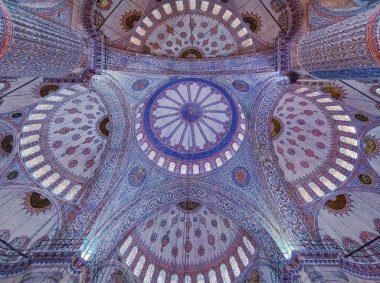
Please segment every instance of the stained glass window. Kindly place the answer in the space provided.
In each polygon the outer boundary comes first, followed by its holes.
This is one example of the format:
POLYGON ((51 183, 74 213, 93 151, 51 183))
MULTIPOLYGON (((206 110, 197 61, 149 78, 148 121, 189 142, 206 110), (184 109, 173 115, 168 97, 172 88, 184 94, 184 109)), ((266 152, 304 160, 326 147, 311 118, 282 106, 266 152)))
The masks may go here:
POLYGON ((209 272, 209 279, 210 283, 218 283, 217 280, 216 274, 214 270, 212 268, 209 272))
POLYGON ((197 277, 197 283, 205 283, 205 280, 203 274, 198 274, 197 277))
POLYGON ((136 256, 138 252, 138 248, 137 247, 133 247, 133 248, 129 254, 126 260, 126 263, 129 267, 131 265, 136 256))
POLYGON ((137 276, 139 276, 141 272, 142 268, 143 269, 145 262, 145 257, 143 254, 139 259, 134 270, 134 274, 137 276))
POLYGON ((229 283, 231 282, 229 274, 227 268, 225 264, 221 264, 220 269, 221 275, 224 283, 229 283))
POLYGON ((255 250, 251 242, 248 238, 244 236, 243 239, 243 241, 246 247, 251 254, 254 254, 255 250))
POLYGON ((161 270, 158 275, 157 282, 158 283, 165 283, 166 273, 164 270, 161 270))
POLYGON ((155 267, 153 264, 150 264, 148 267, 145 277, 143 281, 143 283, 150 283, 152 279, 154 273, 155 267))
POLYGON ((240 271, 241 272, 237 262, 234 256, 231 256, 230 259, 230 264, 233 271, 235 277, 238 277, 240 275, 240 271))
POLYGON ((241 248, 243 247, 238 247, 237 251, 238 251, 239 256, 244 266, 247 266, 248 264, 248 259, 243 249, 241 248))

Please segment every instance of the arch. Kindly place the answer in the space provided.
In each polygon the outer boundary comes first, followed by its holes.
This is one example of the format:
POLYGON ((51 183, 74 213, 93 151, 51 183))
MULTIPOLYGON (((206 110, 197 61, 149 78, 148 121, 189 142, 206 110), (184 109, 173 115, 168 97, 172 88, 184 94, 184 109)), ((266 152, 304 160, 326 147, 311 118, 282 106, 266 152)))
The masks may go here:
MULTIPOLYGON (((113 111, 104 104, 102 96, 81 85, 77 84, 67 86, 57 91, 56 85, 52 88, 54 94, 46 95, 39 103, 35 105, 22 126, 20 132, 20 150, 19 154, 23 164, 25 172, 42 187, 50 189, 53 193, 67 201, 75 202, 83 193, 83 188, 87 186, 96 174, 97 169, 101 167, 109 148, 109 141, 101 132, 99 125, 103 117, 109 114, 113 111)), ((49 84, 43 93, 48 94, 51 88, 49 84)))
POLYGON ((119 181, 123 176, 123 168, 127 167, 128 161, 126 157, 129 149, 127 145, 127 142, 131 134, 130 120, 131 120, 129 104, 126 100, 122 87, 112 75, 106 73, 101 76, 94 76, 92 80, 92 88, 102 97, 103 101, 111 111, 110 114, 110 127, 118 130, 111 130, 109 138, 109 146, 108 153, 105 157, 103 163, 108 165, 99 167, 96 173, 98 178, 96 183, 89 182, 90 189, 84 189, 85 193, 82 197, 81 201, 81 205, 78 209, 71 212, 64 224, 77 231, 79 235, 84 235, 90 231, 96 219, 95 215, 100 212, 99 208, 106 204, 113 193, 119 181), (95 202, 97 205, 93 205, 95 202))
MULTIPOLYGON (((273 107, 273 119, 277 119, 282 129, 281 134, 272 138, 271 142, 271 148, 276 160, 276 165, 281 175, 287 184, 288 192, 298 205, 310 203, 347 183, 353 172, 358 160, 359 142, 355 125, 340 102, 312 88, 296 85, 292 85, 286 88, 273 107)), ((324 90, 336 94, 335 89, 329 87, 324 90)), ((272 120, 270 129, 273 129, 272 120)))
POLYGON ((29 10, 40 13, 53 13, 58 11, 64 8, 68 5, 68 1, 66 0, 47 0, 43 1, 33 0, 16 0, 15 2, 19 5, 29 10))
MULTIPOLYGON (((299 216, 296 208, 290 198, 283 182, 280 176, 280 171, 275 162, 272 155, 273 151, 271 147, 270 132, 267 130, 271 128, 271 120, 273 116, 274 106, 287 86, 287 81, 286 77, 274 76, 266 81, 262 86, 258 94, 258 98, 250 113, 256 113, 252 118, 249 134, 252 142, 252 157, 258 166, 257 170, 261 179, 266 181, 262 181, 262 186, 268 188, 263 191, 262 196, 272 211, 277 211, 283 218, 278 220, 280 226, 286 234, 289 241, 293 243, 297 243, 310 241, 311 234, 299 216)), ((291 245, 286 247, 291 251, 291 245)))
MULTIPOLYGON (((206 204, 213 206, 222 213, 233 219, 236 223, 250 234, 254 236, 264 248, 269 257, 276 258, 282 258, 281 252, 279 248, 285 246, 287 239, 283 238, 282 233, 275 228, 266 217, 257 208, 253 207, 247 202, 242 203, 242 199, 236 196, 223 191, 219 188, 210 184, 195 181, 188 184, 185 182, 176 182, 164 187, 154 189, 143 194, 135 201, 129 205, 125 205, 121 210, 117 212, 93 234, 88 237, 86 246, 82 249, 82 257, 97 251, 109 251, 115 249, 115 243, 119 243, 127 234, 151 212, 171 204, 180 202, 190 198, 193 201, 206 204)), ((101 255, 106 257, 106 254, 101 255)))
POLYGON ((314 4, 322 7, 331 11, 339 11, 344 12, 348 11, 348 12, 365 7, 371 4, 371 0, 362 0, 364 1, 358 0, 314 0, 314 4))

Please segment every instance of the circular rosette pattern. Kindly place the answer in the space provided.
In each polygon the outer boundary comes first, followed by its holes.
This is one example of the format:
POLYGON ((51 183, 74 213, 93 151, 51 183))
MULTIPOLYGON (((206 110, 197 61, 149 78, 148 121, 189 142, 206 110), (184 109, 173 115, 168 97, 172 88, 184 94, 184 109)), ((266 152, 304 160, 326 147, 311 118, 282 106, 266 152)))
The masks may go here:
POLYGON ((48 96, 37 105, 29 115, 21 129, 20 150, 20 155, 26 169, 38 184, 69 201, 75 201, 80 197, 82 188, 94 175, 101 162, 106 145, 109 128, 107 124, 107 111, 100 97, 95 93, 79 85, 74 85, 48 96))
POLYGON ((198 174, 210 171, 221 166, 236 154, 244 138, 246 126, 245 119, 241 106, 234 98, 221 87, 210 81, 193 78, 186 78, 166 83, 160 87, 142 104, 138 107, 135 127, 137 140, 144 153, 159 166, 167 169, 171 172, 182 174, 198 174))

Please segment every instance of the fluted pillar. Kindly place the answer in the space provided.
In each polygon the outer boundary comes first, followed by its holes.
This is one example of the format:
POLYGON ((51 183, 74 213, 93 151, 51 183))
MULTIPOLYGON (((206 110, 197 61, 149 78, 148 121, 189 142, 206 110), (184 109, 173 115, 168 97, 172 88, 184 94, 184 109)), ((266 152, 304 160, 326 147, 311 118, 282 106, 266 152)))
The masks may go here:
POLYGON ((29 12, 16 4, 14 0, 0 0, 0 77, 41 77, 57 78, 66 76, 79 67, 84 53, 83 41, 76 33, 65 27, 40 18, 29 12))
POLYGON ((329 79, 339 79, 376 78, 380 77, 380 51, 379 40, 380 4, 373 9, 365 12, 364 12, 340 22, 324 28, 313 31, 302 38, 297 47, 297 60, 302 68, 315 77, 329 79))

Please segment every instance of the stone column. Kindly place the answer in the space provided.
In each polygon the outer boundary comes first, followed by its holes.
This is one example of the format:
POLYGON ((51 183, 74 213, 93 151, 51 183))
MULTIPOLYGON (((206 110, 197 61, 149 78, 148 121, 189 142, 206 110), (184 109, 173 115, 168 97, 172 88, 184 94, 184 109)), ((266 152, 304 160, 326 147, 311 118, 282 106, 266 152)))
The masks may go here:
POLYGON ((17 5, 14 0, 0 0, 0 77, 42 77, 55 78, 64 77, 70 74, 80 65, 84 51, 84 44, 80 37, 74 32, 63 26, 40 18, 17 5))
POLYGON ((380 19, 380 4, 371 10, 369 10, 327 27, 313 31, 301 38, 297 48, 297 63, 306 71, 317 78, 330 79, 352 79, 365 78, 367 79, 380 77, 380 60, 379 33, 380 29, 379 25, 380 19))

